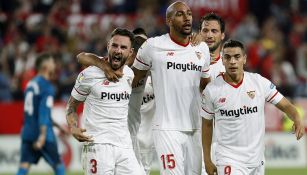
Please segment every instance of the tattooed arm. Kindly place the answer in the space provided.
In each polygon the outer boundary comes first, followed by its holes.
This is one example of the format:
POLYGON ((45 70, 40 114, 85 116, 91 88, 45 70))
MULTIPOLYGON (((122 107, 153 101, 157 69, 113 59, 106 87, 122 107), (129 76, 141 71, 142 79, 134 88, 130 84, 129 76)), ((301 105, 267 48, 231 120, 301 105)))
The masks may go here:
POLYGON ((73 136, 74 137, 80 142, 91 142, 93 141, 91 136, 84 135, 84 133, 86 130, 86 129, 78 127, 78 121, 77 108, 81 102, 77 100, 71 96, 69 100, 68 101, 66 109, 66 117, 68 126, 73 136))

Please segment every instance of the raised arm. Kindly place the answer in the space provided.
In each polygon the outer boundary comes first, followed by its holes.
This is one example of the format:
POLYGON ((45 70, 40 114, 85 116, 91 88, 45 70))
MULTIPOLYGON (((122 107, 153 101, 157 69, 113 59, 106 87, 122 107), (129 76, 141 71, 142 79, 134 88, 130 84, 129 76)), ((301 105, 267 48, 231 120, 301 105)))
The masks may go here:
POLYGON ((90 53, 81 52, 81 53, 77 55, 77 59, 80 64, 87 67, 90 66, 95 66, 101 69, 105 72, 106 78, 110 81, 115 82, 119 81, 117 80, 123 76, 123 75, 121 71, 114 71, 111 67, 106 60, 103 59, 103 57, 100 57, 94 54, 90 53))
POLYGON ((73 136, 79 141, 82 142, 93 142, 92 137, 84 135, 83 133, 87 130, 86 129, 80 128, 78 126, 78 122, 77 107, 82 103, 71 96, 67 103, 66 116, 68 127, 73 136))
POLYGON ((290 119, 294 122, 293 127, 292 127, 295 133, 297 140, 298 140, 303 136, 304 132, 305 129, 302 121, 299 116, 299 114, 293 104, 288 101, 284 96, 281 101, 276 104, 276 107, 280 109, 281 111, 285 112, 290 119))

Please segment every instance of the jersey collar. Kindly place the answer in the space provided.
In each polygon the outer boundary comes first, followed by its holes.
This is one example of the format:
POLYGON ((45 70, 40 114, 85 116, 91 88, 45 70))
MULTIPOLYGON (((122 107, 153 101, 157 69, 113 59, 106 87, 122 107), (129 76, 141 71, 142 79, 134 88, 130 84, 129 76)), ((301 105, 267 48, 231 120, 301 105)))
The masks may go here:
POLYGON ((244 78, 244 74, 243 73, 243 77, 241 81, 237 84, 233 84, 229 82, 228 83, 225 79, 225 76, 223 72, 222 76, 224 81, 228 84, 235 88, 236 88, 240 87, 243 82, 244 78))
POLYGON ((185 47, 189 45, 190 44, 190 40, 185 44, 179 42, 169 34, 169 36, 172 41, 178 45, 185 47))

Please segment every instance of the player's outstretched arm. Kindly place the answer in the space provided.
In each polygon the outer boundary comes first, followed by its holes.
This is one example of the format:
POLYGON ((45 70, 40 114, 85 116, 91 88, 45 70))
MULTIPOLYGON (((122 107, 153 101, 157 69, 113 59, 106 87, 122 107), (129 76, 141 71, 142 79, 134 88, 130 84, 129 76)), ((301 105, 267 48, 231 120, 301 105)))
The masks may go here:
POLYGON ((77 108, 81 102, 77 100, 71 96, 69 100, 68 100, 66 112, 67 112, 66 115, 67 123, 71 133, 72 133, 73 137, 75 137, 78 141, 83 142, 91 142, 93 141, 91 136, 87 136, 83 134, 86 130, 78 127, 78 121, 77 108))
POLYGON ((77 59, 80 64, 87 67, 90 66, 95 66, 103 70, 108 80, 113 82, 117 82, 119 78, 121 78, 123 75, 124 74, 120 71, 114 71, 111 67, 106 60, 103 59, 103 57, 100 57, 94 54, 82 52, 77 55, 77 59))
POLYGON ((213 125, 213 121, 212 119, 210 120, 203 118, 202 119, 202 139, 203 151, 205 166, 206 171, 208 174, 209 175, 217 174, 217 169, 215 165, 213 163, 211 159, 211 153, 212 135, 213 125))
POLYGON ((295 133, 297 140, 298 140, 303 136, 304 132, 305 129, 302 121, 299 116, 299 114, 293 104, 288 101, 284 96, 281 101, 276 104, 276 107, 280 109, 281 111, 285 112, 290 119, 294 122, 293 127, 292 127, 295 133))

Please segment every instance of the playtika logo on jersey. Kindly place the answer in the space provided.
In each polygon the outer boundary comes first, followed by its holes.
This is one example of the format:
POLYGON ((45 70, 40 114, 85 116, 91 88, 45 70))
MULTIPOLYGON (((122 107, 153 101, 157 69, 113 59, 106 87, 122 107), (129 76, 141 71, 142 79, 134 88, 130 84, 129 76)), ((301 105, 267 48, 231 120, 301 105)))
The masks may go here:
POLYGON ((180 70, 183 72, 190 71, 197 71, 201 72, 202 66, 200 66, 192 62, 183 64, 184 63, 168 62, 167 63, 167 69, 180 70))
POLYGON ((221 109, 219 110, 222 117, 223 116, 230 117, 230 116, 239 117, 242 115, 257 113, 258 111, 258 110, 257 106, 252 107, 244 106, 242 107, 244 108, 241 108, 233 110, 227 110, 221 109))

